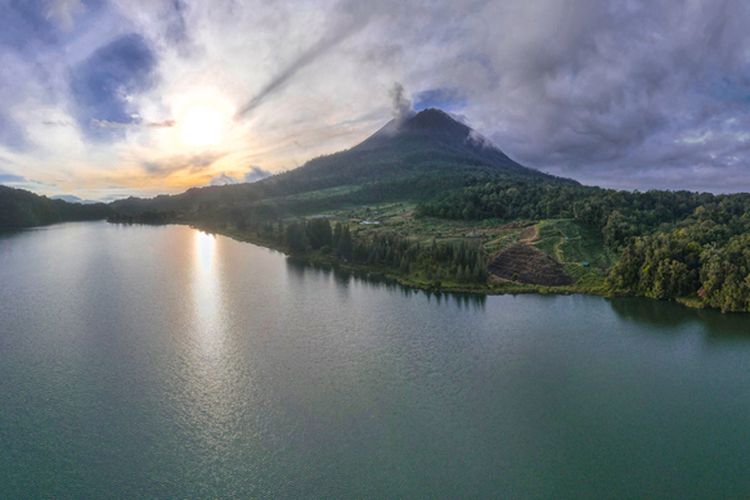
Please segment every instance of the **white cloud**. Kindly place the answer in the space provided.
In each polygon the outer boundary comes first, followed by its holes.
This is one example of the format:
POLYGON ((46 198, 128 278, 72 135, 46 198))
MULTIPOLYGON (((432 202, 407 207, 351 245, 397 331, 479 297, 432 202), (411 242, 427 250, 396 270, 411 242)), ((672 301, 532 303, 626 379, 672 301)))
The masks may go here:
POLYGON ((221 186, 226 185, 237 184, 239 181, 235 178, 225 173, 220 173, 219 175, 212 177, 209 184, 212 186, 221 186))

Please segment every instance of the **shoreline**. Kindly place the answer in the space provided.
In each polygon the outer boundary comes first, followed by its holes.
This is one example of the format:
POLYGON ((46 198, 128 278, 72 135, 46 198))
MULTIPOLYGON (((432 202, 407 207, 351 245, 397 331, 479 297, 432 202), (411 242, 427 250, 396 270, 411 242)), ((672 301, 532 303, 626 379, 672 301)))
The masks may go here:
POLYGON ((742 313, 727 313, 715 308, 708 307, 701 303, 694 297, 679 297, 673 300, 664 300, 634 295, 618 295, 596 288, 584 288, 572 286, 563 286, 557 287, 509 282, 494 285, 465 286, 441 285, 437 287, 433 284, 406 278, 388 269, 373 269, 366 266, 341 261, 329 255, 314 254, 292 255, 287 248, 253 234, 186 221, 172 221, 164 223, 147 224, 136 222, 127 222, 102 220, 108 224, 133 224, 157 226, 164 225, 180 225, 208 233, 221 235, 242 243, 248 243, 282 253, 288 258, 305 265, 317 266, 350 273, 358 277, 371 280, 384 280, 411 289, 434 293, 465 294, 491 296, 526 294, 549 295, 581 295, 594 296, 608 299, 619 298, 639 298, 662 302, 672 302, 692 310, 716 311, 722 314, 744 314, 742 313))
POLYGON ((364 265, 345 262, 333 257, 312 253, 301 255, 291 254, 288 249, 261 238, 254 238, 249 234, 190 223, 174 223, 180 225, 185 225, 198 230, 228 237, 238 242, 249 243, 283 253, 288 258, 304 264, 325 267, 332 269, 345 271, 372 279, 384 279, 409 288, 442 293, 467 293, 487 295, 519 294, 524 293, 546 295, 561 295, 584 294, 606 297, 606 294, 565 287, 550 287, 539 285, 509 283, 505 286, 493 287, 488 285, 466 286, 441 285, 437 287, 432 284, 407 278, 386 268, 372 268, 364 265))

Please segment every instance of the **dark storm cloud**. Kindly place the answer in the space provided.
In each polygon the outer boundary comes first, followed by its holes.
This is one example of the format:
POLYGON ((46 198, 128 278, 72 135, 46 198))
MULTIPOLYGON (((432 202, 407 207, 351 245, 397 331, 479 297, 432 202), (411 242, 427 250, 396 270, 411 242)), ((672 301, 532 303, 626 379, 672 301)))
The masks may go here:
POLYGON ((512 10, 498 4, 483 15, 489 20, 490 13, 507 14, 498 29, 506 36, 486 33, 477 37, 462 55, 478 54, 499 77, 486 82, 479 71, 459 78, 472 91, 469 116, 502 147, 522 162, 576 178, 625 187, 665 187, 679 178, 672 172, 681 168, 686 176, 695 176, 699 168, 716 176, 729 175, 722 188, 714 181, 711 189, 732 189, 733 178, 748 164, 747 135, 750 106, 750 38, 746 37, 750 5, 740 1, 700 2, 607 2, 580 0, 564 3, 543 2, 514 18, 512 10), (670 170, 663 182, 659 182, 659 170, 670 170), (513 29, 514 23, 532 34, 513 29))
POLYGON ((119 127, 103 126, 101 124, 116 124, 125 125, 139 122, 139 118, 129 102, 133 95, 146 91, 154 85, 156 58, 144 37, 136 34, 131 34, 120 37, 95 51, 92 55, 72 69, 70 80, 71 92, 77 107, 75 114, 80 126, 94 139, 106 139, 117 133, 119 127))
POLYGON ((16 50, 25 51, 39 44, 53 44, 58 38, 60 31, 50 18, 45 15, 47 2, 43 0, 2 0, 0 4, 0 17, 3 21, 0 31, 0 45, 9 47, 16 50))

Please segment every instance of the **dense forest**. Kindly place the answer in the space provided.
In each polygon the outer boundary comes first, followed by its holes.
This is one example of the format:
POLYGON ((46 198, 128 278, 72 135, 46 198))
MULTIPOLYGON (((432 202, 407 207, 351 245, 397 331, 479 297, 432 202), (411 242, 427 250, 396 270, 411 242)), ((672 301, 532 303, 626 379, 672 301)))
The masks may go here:
POLYGON ((102 203, 86 205, 51 199, 46 197, 37 195, 28 191, 8 187, 0 185, 0 228, 19 228, 36 226, 69 221, 97 220, 104 219, 114 212, 112 208, 102 203))
POLYGON ((449 193, 418 205, 418 213, 422 216, 461 219, 571 218, 599 232, 605 245, 618 253, 619 258, 608 276, 608 287, 613 294, 644 296, 660 299, 689 298, 702 305, 729 311, 750 311, 750 194, 718 195, 680 191, 628 192, 581 186, 522 182, 489 182, 449 193))
POLYGON ((325 262, 340 262, 356 266, 365 266, 369 269, 411 278, 431 287, 440 288, 445 281, 460 285, 481 284, 487 280, 487 265, 486 258, 479 243, 464 241, 440 244, 434 239, 425 245, 417 239, 405 237, 395 233, 376 233, 362 232, 354 235, 348 224, 337 222, 333 224, 326 218, 311 218, 286 222, 278 221, 274 223, 266 222, 255 228, 264 239, 284 248, 293 256, 307 257, 316 256, 325 262))

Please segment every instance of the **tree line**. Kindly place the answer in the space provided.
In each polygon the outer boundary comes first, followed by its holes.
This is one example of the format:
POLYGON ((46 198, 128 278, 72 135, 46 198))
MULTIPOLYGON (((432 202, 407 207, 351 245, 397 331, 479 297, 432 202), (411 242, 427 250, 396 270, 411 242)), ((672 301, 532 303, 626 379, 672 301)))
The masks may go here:
POLYGON ((105 219, 113 213, 110 207, 101 203, 91 204, 85 204, 71 203, 61 200, 52 199, 23 190, 0 185, 0 228, 16 228, 29 227, 71 221, 84 221, 105 219))
POLYGON ((750 215, 747 196, 722 197, 718 202, 698 207, 691 216, 680 222, 674 229, 636 237, 624 248, 609 277, 609 285, 614 293, 638 295, 661 299, 672 299, 682 297, 692 297, 702 305, 728 312, 750 311, 750 215))
POLYGON ((346 263, 362 265, 419 280, 435 287, 439 287, 447 282, 462 284, 477 284, 487 282, 487 262, 480 243, 463 240, 452 242, 439 242, 433 239, 428 242, 421 241, 388 231, 378 232, 371 231, 354 233, 348 223, 337 222, 333 224, 326 218, 313 218, 287 222, 265 223, 259 232, 267 238, 271 238, 284 245, 292 255, 305 256, 313 252, 328 255, 346 263))
POLYGON ((615 250, 627 243, 633 237, 667 227, 687 217, 698 207, 714 201, 717 197, 707 193, 694 193, 686 191, 663 191, 631 192, 569 184, 511 181, 491 181, 450 192, 418 205, 417 215, 454 219, 477 220, 491 218, 506 220, 556 218, 571 218, 600 232, 606 245, 615 250))

